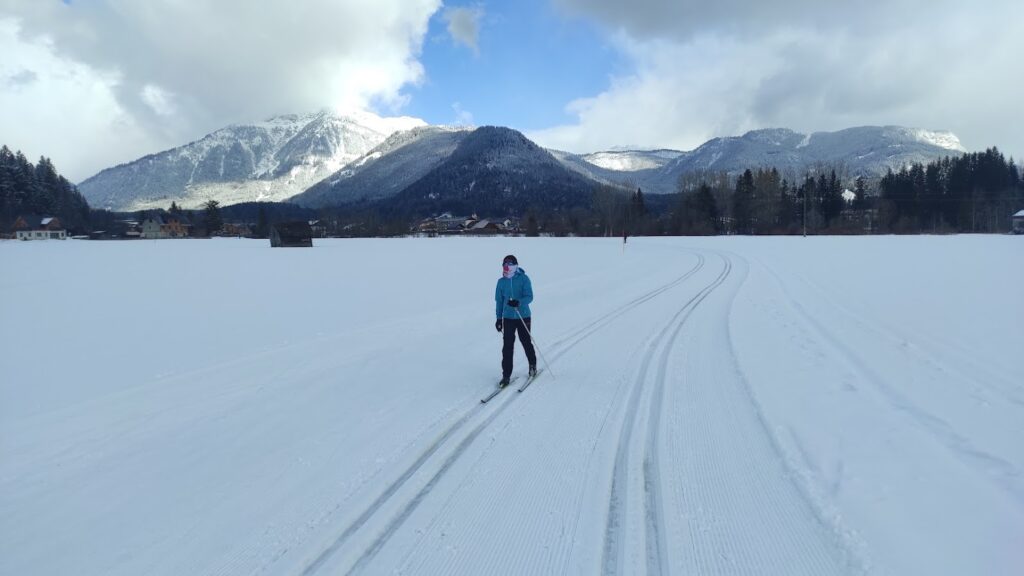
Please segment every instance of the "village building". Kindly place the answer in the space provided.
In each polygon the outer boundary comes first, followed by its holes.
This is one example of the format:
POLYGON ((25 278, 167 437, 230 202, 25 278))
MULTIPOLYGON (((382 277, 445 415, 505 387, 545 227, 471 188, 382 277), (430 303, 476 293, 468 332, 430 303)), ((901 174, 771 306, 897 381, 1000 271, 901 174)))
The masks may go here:
POLYGON ((446 212, 438 216, 424 219, 417 225, 416 230, 422 233, 437 234, 456 234, 464 232, 478 221, 474 218, 469 218, 457 216, 453 216, 450 212, 446 212))
POLYGON ((1024 210, 1020 210, 1011 217, 1012 223, 1012 227, 1011 229, 1014 234, 1024 234, 1024 210))
POLYGON ((318 238, 326 238, 328 230, 327 226, 327 222, 323 220, 310 220, 308 222, 311 229, 312 236, 318 238))
POLYGON ((498 234, 504 231, 502 223, 485 219, 477 221, 466 229, 464 233, 478 235, 498 234))
POLYGON ((142 230, 138 222, 133 220, 124 220, 120 222, 124 227, 124 237, 128 239, 137 239, 141 238, 142 230))
POLYGON ((451 233, 460 231, 466 219, 467 218, 454 216, 451 213, 447 212, 442 214, 435 219, 436 224, 436 228, 439 233, 451 233))
POLYGON ((185 238, 190 236, 192 225, 185 216, 178 214, 156 214, 145 219, 142 224, 140 237, 144 239, 154 239, 185 238))
POLYGON ((67 238, 67 231, 57 217, 42 216, 36 215, 21 215, 13 223, 12 228, 15 233, 15 238, 19 240, 48 240, 52 239, 63 240, 67 238))
POLYGON ((219 235, 227 237, 231 237, 246 238, 252 236, 252 230, 250 225, 246 223, 225 223, 220 231, 219 235))
POLYGON ((284 222, 275 224, 271 227, 270 238, 271 247, 313 247, 312 241, 313 233, 308 221, 295 221, 291 222, 284 222))

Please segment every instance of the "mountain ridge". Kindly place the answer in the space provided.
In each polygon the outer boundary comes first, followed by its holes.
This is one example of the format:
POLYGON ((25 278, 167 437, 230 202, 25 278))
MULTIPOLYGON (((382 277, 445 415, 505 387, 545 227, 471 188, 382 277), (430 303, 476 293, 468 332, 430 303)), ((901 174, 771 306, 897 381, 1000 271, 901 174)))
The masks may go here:
POLYGON ((302 115, 293 114, 277 116, 251 124, 234 124, 217 130, 195 141, 104 170, 80 183, 79 188, 91 205, 109 209, 133 210, 165 207, 174 201, 183 207, 195 208, 212 199, 227 204, 249 201, 282 201, 302 191, 377 145, 393 132, 424 124, 422 120, 407 117, 383 118, 363 111, 344 115, 326 111, 302 115))
MULTIPOLYGON (((197 208, 210 199, 225 205, 263 201, 291 201, 300 205, 319 206, 385 199, 399 194, 448 160, 473 130, 466 127, 434 126, 412 117, 384 118, 368 112, 341 114, 320 112, 276 116, 257 123, 229 125, 193 142, 103 170, 78 186, 92 206, 120 210, 166 208, 172 201, 185 208, 197 208)), ((833 132, 800 133, 786 128, 768 128, 748 131, 744 135, 714 138, 689 151, 666 149, 642 150, 617 148, 583 154, 541 148, 517 131, 491 133, 492 137, 520 138, 514 152, 530 155, 533 160, 519 159, 525 164, 548 161, 534 155, 534 147, 594 186, 638 187, 651 194, 675 193, 684 174, 712 171, 736 174, 745 169, 773 166, 786 173, 828 164, 844 166, 850 175, 880 176, 889 170, 966 151, 952 132, 890 126, 856 126, 833 132)), ((497 167, 503 158, 490 159, 497 167)), ((512 185, 503 176, 503 186, 512 185)))

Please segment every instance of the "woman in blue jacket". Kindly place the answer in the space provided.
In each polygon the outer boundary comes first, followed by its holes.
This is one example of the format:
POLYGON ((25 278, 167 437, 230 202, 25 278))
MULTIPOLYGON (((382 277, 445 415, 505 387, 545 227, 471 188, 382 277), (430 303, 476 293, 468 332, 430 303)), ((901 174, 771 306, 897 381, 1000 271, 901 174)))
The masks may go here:
POLYGON ((536 357, 530 334, 532 328, 529 304, 533 301, 532 283, 523 269, 518 267, 518 261, 514 255, 507 255, 502 262, 503 273, 495 288, 496 316, 495 328, 503 334, 502 365, 502 378, 498 386, 508 386, 513 368, 513 358, 515 338, 517 332, 529 363, 529 376, 536 376, 536 357))

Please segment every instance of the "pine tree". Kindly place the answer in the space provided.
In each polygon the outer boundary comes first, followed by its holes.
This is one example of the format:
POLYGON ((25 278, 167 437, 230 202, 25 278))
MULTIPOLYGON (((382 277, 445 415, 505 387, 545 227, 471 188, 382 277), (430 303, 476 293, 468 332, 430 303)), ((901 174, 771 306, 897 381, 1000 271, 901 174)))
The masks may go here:
POLYGON ((628 232, 635 234, 640 234, 644 233, 646 226, 645 226, 647 211, 642 190, 638 187, 630 201, 627 223, 628 232))
POLYGON ((221 231, 223 227, 223 220, 221 215, 219 202, 215 200, 210 200, 204 204, 204 220, 208 235, 214 235, 221 231))
POLYGON ((19 215, 33 213, 48 216, 56 216, 70 230, 85 230, 90 216, 88 204, 75 187, 60 174, 49 158, 41 157, 37 166, 33 165, 20 151, 15 154, 6 146, 1 146, 0 151, 0 226, 6 227, 19 215))
POLYGON ((721 229, 721 223, 720 214, 713 190, 706 181, 702 181, 694 192, 683 192, 680 196, 679 204, 672 217, 671 228, 673 233, 685 235, 710 235, 719 233, 721 229))
POLYGON ((527 216, 526 231, 526 237, 539 237, 539 227, 537 219, 535 213, 532 211, 530 211, 527 216))
POLYGON ((41 157, 35 170, 36 195, 32 205, 32 210, 40 214, 51 215, 55 214, 58 202, 57 197, 60 188, 59 177, 51 161, 45 157, 41 157))
POLYGON ((254 237, 264 239, 269 236, 269 225, 265 208, 261 205, 258 212, 257 222, 254 231, 254 237))
POLYGON ((819 191, 821 199, 821 208, 826 227, 833 225, 839 217, 842 211, 844 203, 842 195, 842 187, 837 177, 835 170, 832 170, 826 183, 824 175, 821 175, 819 182, 819 191))
POLYGON ((31 199, 35 197, 36 193, 35 168, 28 160, 21 151, 18 151, 15 157, 15 162, 13 167, 14 199, 15 208, 20 211, 31 211, 35 209, 30 205, 31 199))
POLYGON ((799 221, 798 213, 799 209, 797 202, 796 188, 791 188, 787 179, 783 179, 780 186, 779 200, 775 208, 776 212, 775 216, 775 220, 780 231, 784 233, 792 233, 793 229, 794 223, 799 221))
POLYGON ((14 191, 15 184, 13 175, 15 160, 15 156, 5 144, 0 150, 0 226, 5 228, 14 217, 13 213, 14 191))
POLYGON ((733 216, 735 223, 735 232, 738 234, 753 234, 753 205, 755 193, 755 187, 753 174, 749 168, 736 180, 735 192, 733 198, 733 216))
POLYGON ((854 192, 854 198, 852 204, 852 209, 858 211, 866 209, 866 188, 863 176, 858 176, 855 181, 854 192))
POLYGON ((697 221, 707 228, 708 232, 716 234, 721 231, 720 214, 716 201, 711 189, 708 185, 704 184, 700 186, 694 197, 694 206, 697 217, 697 221))

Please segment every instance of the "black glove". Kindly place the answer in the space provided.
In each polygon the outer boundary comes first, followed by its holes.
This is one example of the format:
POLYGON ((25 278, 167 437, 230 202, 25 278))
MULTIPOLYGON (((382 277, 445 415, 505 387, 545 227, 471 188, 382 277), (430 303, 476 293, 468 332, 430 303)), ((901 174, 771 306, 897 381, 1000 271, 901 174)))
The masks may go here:
POLYGON ((511 299, 508 301, 508 305, 514 308, 518 308, 519 306, 519 301, 515 299, 511 299))
POLYGON ((495 323, 495 327, 498 332, 502 332, 503 324, 503 319, 499 318, 498 318, 495 323))

